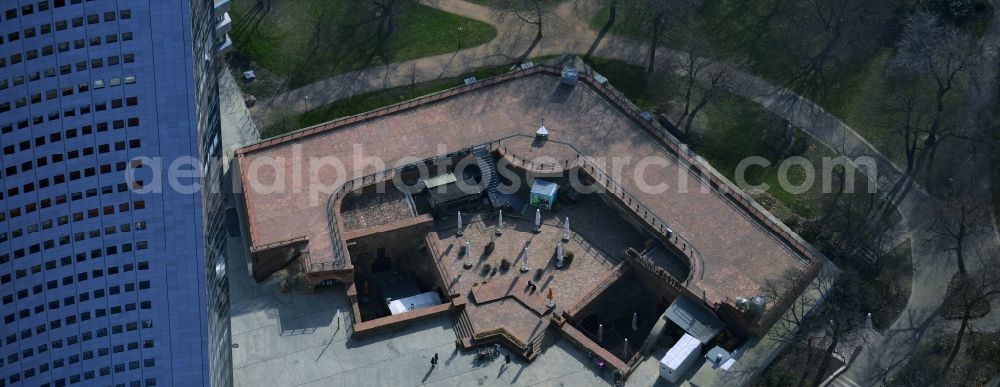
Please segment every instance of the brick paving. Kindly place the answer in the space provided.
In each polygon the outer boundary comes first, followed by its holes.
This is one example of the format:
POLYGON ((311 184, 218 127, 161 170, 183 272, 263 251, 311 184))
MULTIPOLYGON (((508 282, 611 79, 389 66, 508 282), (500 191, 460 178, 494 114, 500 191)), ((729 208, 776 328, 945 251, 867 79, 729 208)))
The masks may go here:
POLYGON ((340 214, 344 225, 347 230, 358 230, 378 226, 413 217, 413 213, 409 207, 404 193, 393 189, 383 193, 367 192, 359 197, 344 201, 340 214))
MULTIPOLYGON (((360 148, 366 156, 381 158, 389 166, 406 157, 424 158, 515 134, 532 135, 543 119, 552 139, 569 142, 591 158, 629 157, 629 162, 619 166, 621 184, 698 249, 705 258, 691 279, 691 284, 705 290, 707 299, 718 301, 760 293, 765 282, 786 272, 801 272, 806 266, 805 259, 736 205, 714 190, 703 188, 705 183, 695 177, 635 122, 588 87, 581 85, 571 91, 558 87, 558 78, 537 74, 478 89, 433 104, 243 153, 241 165, 248 166, 265 158, 275 158, 284 176, 311 173, 304 160, 292 160, 296 149, 306 156, 344 155, 344 177, 333 167, 319 168, 312 177, 283 178, 272 168, 242 168, 245 173, 256 174, 258 182, 274 185, 280 193, 250 192, 246 194, 252 242, 255 246, 299 236, 309 237, 311 257, 316 261, 333 260, 324 207, 326 196, 313 194, 308 187, 294 186, 294 182, 319 182, 333 187, 338 178, 355 177, 370 171, 370 166, 355 163, 348 156, 360 148), (636 178, 643 178, 648 185, 665 183, 671 186, 664 193, 642 192, 636 178), (637 168, 638 161, 646 157, 656 157, 667 162, 642 169, 637 168), (678 183, 688 177, 686 190, 678 189, 678 183)), ((536 155, 545 155, 549 143, 533 150, 536 155)))
POLYGON ((562 239, 563 230, 559 216, 570 214, 572 226, 574 219, 584 220, 598 214, 609 215, 596 204, 561 210, 559 214, 545 213, 541 233, 534 233, 534 220, 505 217, 502 236, 495 236, 496 218, 492 217, 471 223, 460 238, 456 235, 454 225, 437 231, 434 236, 442 250, 441 256, 436 258, 453 278, 445 279, 451 294, 474 294, 465 306, 475 334, 502 329, 523 343, 532 341, 548 324, 547 292, 553 288, 557 309, 573 306, 590 293, 621 259, 604 253, 604 249, 625 250, 620 245, 628 243, 642 243, 636 232, 622 223, 605 234, 609 236, 590 243, 601 243, 600 247, 583 245, 577 231, 588 234, 593 231, 574 227, 571 240, 565 244, 565 250, 574 252, 575 257, 572 263, 562 269, 555 268, 555 246, 562 239), (465 240, 472 245, 471 269, 464 269, 466 258, 462 252, 465 240), (523 250, 528 245, 528 272, 519 272, 524 261, 523 250), (483 255, 483 247, 492 240, 495 244, 494 251, 488 255, 483 255), (509 270, 492 270, 499 267, 504 259, 510 263, 509 270), (536 284, 537 290, 531 291, 528 287, 529 280, 536 284), (542 275, 535 274, 541 268, 542 275))
POLYGON ((448 293, 468 296, 465 306, 474 334, 485 334, 502 330, 521 344, 532 342, 548 325, 553 309, 548 308, 548 290, 553 288, 557 311, 573 308, 592 301, 603 290, 602 286, 628 247, 638 248, 646 242, 642 234, 602 201, 597 195, 583 195, 575 203, 563 205, 558 211, 543 211, 541 232, 534 232, 534 217, 518 218, 506 216, 501 236, 496 236, 497 218, 492 214, 470 216, 462 236, 457 236, 455 225, 449 220, 438 222, 436 231, 431 237, 439 252, 436 258, 444 283, 449 284, 448 293), (575 257, 572 263, 559 270, 555 266, 555 245, 562 241, 564 221, 568 215, 571 223, 570 240, 564 244, 564 252, 573 252, 575 257), (523 248, 528 245, 528 271, 521 274, 520 269, 524 261, 523 248), (482 249, 492 240, 495 244, 494 251, 487 256, 482 249), (467 258, 463 247, 466 241, 471 242, 472 254, 467 258), (506 271, 500 269, 504 260, 510 265, 506 271), (467 261, 473 265, 467 270, 464 266, 467 261), (530 289, 529 280, 538 288, 530 289))

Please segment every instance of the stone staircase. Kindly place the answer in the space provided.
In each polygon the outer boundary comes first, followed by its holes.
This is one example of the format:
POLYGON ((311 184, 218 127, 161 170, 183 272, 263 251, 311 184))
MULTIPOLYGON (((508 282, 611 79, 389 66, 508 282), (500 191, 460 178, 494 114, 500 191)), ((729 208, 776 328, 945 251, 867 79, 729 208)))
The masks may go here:
POLYGON ((472 339, 473 333, 473 329, 471 323, 465 310, 460 310, 452 314, 452 319, 454 328, 454 332, 459 342, 472 339))
POLYGON ((506 201, 497 188, 499 185, 500 181, 496 167, 496 163, 489 149, 485 145, 473 148, 472 153, 475 157, 482 174, 482 181, 491 202, 496 209, 507 205, 506 201))
POLYGON ((528 348, 522 355, 529 360, 533 360, 540 355, 543 350, 549 347, 561 338, 557 328, 550 326, 545 329, 534 339, 528 344, 528 348))

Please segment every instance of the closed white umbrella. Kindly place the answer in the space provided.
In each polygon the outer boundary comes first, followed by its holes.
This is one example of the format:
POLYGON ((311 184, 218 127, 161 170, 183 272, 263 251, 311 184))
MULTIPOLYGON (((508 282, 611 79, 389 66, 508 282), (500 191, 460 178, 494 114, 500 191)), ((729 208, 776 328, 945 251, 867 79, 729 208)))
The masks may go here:
POLYGON ((520 269, 522 273, 529 271, 528 262, 528 247, 526 246, 523 251, 523 260, 521 269, 520 269))
POLYGON ((471 254, 472 256, 471 246, 471 242, 467 239, 464 246, 465 250, 464 255, 465 253, 465 261, 463 265, 465 269, 468 269, 472 267, 471 254))
POLYGON ((557 260, 556 267, 558 268, 562 268, 564 264, 564 256, 563 245, 561 242, 557 242, 557 260))

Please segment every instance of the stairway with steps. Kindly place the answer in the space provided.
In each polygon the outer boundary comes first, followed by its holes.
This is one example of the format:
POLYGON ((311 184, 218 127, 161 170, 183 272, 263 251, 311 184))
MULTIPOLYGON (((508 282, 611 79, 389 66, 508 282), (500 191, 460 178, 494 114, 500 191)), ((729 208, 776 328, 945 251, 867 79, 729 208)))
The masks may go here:
POLYGON ((473 329, 471 323, 465 310, 460 310, 452 314, 452 319, 454 328, 454 332, 458 340, 462 341, 466 339, 471 339, 473 335, 473 329))
POLYGON ((532 360, 541 354, 542 351, 550 346, 558 340, 560 336, 558 329, 550 326, 543 330, 528 346, 529 350, 522 354, 527 360, 532 360))
POLYGON ((481 171, 482 175, 482 181, 491 202, 496 209, 507 205, 506 200, 497 188, 499 185, 500 181, 496 167, 496 163, 489 149, 485 146, 480 146, 473 149, 472 153, 477 160, 477 164, 481 171))

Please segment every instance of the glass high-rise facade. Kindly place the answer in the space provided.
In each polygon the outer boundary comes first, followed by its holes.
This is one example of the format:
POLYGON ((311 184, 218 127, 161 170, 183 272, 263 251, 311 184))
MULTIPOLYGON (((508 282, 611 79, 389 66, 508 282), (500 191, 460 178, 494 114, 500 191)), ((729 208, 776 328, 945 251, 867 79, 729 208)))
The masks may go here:
POLYGON ((232 381, 228 298, 220 159, 221 148, 217 74, 219 50, 231 45, 223 28, 228 26, 224 0, 0 0, 0 180, 0 386, 24 385, 179 386, 230 385, 232 381), (169 173, 172 168, 186 176, 179 179, 169 173), (189 193, 192 184, 202 188, 189 193))

